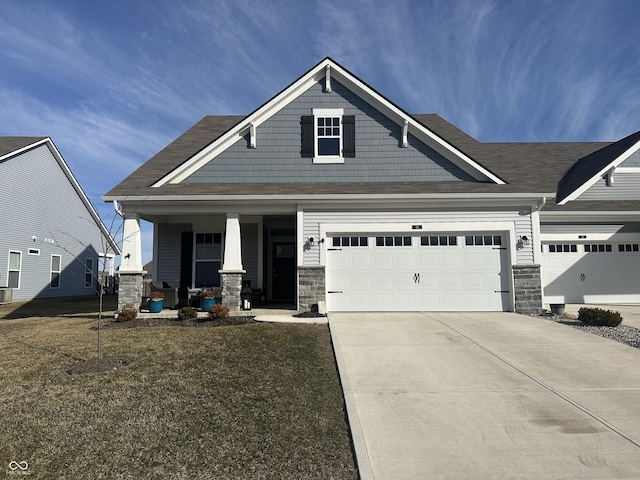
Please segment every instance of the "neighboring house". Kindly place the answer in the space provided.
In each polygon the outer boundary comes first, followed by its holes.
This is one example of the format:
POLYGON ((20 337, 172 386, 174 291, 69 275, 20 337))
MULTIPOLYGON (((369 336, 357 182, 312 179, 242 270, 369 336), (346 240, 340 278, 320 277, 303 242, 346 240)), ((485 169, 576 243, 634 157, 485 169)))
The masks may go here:
POLYGON ((138 302, 142 277, 139 219, 154 223, 154 279, 185 289, 222 285, 224 302, 237 310, 242 282, 247 280, 270 302, 289 302, 302 311, 324 301, 328 311, 498 311, 539 312, 544 303, 640 303, 640 154, 640 133, 614 143, 480 143, 435 114, 410 115, 328 57, 248 116, 206 116, 105 195, 103 200, 119 202, 125 215, 124 258, 120 270, 120 305, 138 302))
POLYGON ((113 269, 113 258, 121 252, 50 138, 46 137, 0 137, 0 287, 11 287, 13 300, 20 300, 49 297, 96 295, 100 256, 104 257, 100 264, 105 263, 113 269))

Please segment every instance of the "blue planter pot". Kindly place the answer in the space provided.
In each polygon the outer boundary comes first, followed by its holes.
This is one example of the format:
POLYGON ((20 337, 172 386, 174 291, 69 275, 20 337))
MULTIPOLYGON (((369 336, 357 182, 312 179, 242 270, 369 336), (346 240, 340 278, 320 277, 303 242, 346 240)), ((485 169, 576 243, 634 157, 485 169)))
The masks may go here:
POLYGON ((209 311, 209 310, 212 306, 216 304, 216 299, 214 298, 202 298, 201 301, 201 309, 204 311, 209 311))
POLYGON ((163 300, 159 300, 155 301, 150 300, 148 303, 150 313, 158 313, 162 311, 163 307, 163 300))

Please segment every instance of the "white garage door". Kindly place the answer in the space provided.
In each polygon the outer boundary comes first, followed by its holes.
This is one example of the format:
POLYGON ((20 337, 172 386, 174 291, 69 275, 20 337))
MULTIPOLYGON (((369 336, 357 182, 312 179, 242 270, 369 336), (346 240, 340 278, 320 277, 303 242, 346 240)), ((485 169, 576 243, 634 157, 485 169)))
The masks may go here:
POLYGON ((563 243, 548 243, 543 245, 541 268, 544 299, 544 303, 591 303, 596 304, 619 303, 640 303, 640 248, 638 243, 610 243, 601 242, 589 244, 563 243))
POLYGON ((502 311, 511 309, 510 278, 504 236, 491 233, 455 234, 443 233, 415 236, 400 235, 336 236, 329 238, 327 257, 327 308, 331 311, 502 311))

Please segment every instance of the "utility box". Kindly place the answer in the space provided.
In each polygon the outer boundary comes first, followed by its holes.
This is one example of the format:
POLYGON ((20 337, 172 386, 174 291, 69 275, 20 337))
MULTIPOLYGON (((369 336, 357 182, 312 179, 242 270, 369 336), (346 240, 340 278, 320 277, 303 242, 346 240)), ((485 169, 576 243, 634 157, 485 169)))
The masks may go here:
POLYGON ((12 294, 13 288, 4 287, 0 287, 0 304, 8 304, 12 303, 12 294))

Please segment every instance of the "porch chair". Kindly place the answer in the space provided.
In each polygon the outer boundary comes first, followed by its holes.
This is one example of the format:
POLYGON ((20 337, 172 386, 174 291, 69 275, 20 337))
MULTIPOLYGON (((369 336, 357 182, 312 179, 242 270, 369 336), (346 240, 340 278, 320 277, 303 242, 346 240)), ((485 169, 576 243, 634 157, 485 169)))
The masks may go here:
POLYGON ((152 282, 150 285, 150 292, 157 291, 162 292, 164 296, 164 304, 165 308, 173 308, 177 305, 179 301, 178 296, 178 289, 170 287, 167 282, 152 282))

